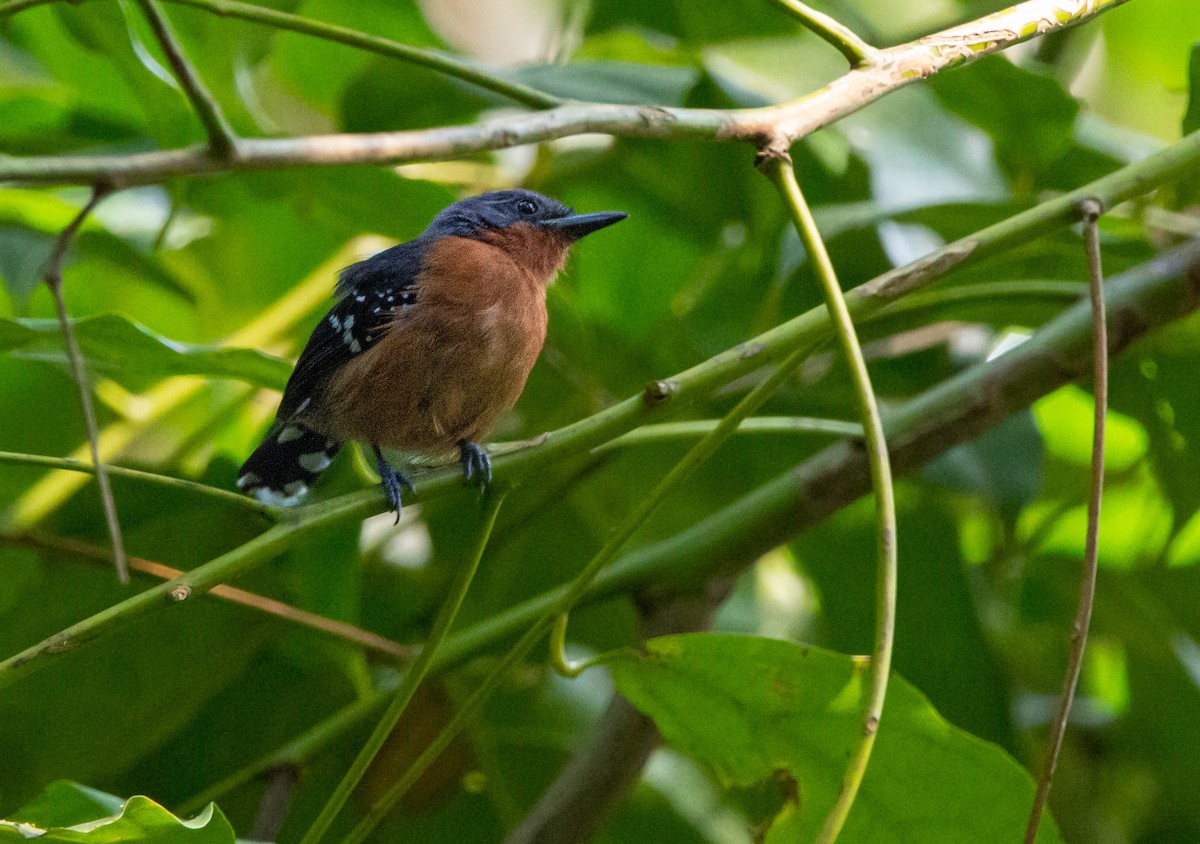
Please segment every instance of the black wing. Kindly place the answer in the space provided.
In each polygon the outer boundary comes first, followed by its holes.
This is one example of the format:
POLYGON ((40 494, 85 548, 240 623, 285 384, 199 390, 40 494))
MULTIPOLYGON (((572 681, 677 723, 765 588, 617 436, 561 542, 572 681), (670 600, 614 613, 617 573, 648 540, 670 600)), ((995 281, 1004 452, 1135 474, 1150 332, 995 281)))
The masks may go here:
POLYGON ((286 421, 306 410, 310 401, 320 393, 331 376, 343 365, 378 341, 384 328, 393 318, 394 311, 412 304, 416 300, 413 285, 420 270, 424 244, 418 240, 393 247, 341 270, 336 288, 339 300, 316 327, 300 356, 287 384, 276 421, 286 421))

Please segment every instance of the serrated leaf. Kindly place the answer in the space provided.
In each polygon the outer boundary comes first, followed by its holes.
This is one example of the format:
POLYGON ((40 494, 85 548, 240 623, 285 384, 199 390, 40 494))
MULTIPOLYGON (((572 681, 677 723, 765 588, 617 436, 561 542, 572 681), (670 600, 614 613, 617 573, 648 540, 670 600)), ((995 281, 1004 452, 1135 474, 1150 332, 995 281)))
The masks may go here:
MULTIPOLYGON (((747 786, 770 779, 793 780, 800 797, 788 800, 766 834, 767 843, 813 840, 841 784, 843 763, 861 732, 859 704, 865 678, 865 664, 844 655, 783 641, 750 636, 692 634, 651 639, 643 655, 625 651, 606 657, 619 691, 655 721, 668 743, 708 765, 726 786, 747 786)), ((1008 842, 1021 837, 1034 791, 1034 781, 1024 769, 1000 749, 950 725, 906 681, 893 676, 871 763, 839 842, 1008 842)), ((1062 841, 1049 818, 1042 825, 1037 841, 1046 844, 1062 841)))
POLYGON ((234 831, 226 818, 212 802, 192 819, 180 819, 152 800, 143 796, 135 796, 127 800, 119 813, 71 826, 45 828, 18 821, 0 821, 0 841, 23 842, 32 839, 49 844, 85 842, 89 844, 106 844, 110 842, 128 844, 232 844, 235 840, 234 831))
MULTIPOLYGON (((292 368, 288 361, 248 348, 233 348, 182 343, 163 337, 119 314, 104 314, 72 321, 80 347, 90 369, 135 390, 169 376, 187 375, 234 379, 276 389, 283 389, 292 368)), ((61 331, 57 321, 44 319, 0 319, 0 352, 65 362, 61 331)))

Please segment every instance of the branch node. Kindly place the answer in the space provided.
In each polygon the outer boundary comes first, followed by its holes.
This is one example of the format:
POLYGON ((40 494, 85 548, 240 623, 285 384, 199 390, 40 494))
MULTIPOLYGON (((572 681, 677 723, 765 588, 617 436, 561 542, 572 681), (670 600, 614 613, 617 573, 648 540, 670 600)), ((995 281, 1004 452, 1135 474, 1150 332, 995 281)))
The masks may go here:
POLYGON ((1101 198, 1094 196, 1089 196, 1082 199, 1077 203, 1076 208, 1082 221, 1086 223, 1095 223, 1101 217, 1105 210, 1105 205, 1101 198))
POLYGON ((777 163, 789 167, 793 166, 790 150, 790 146, 786 137, 780 134, 765 135, 755 156, 754 165, 756 169, 765 174, 769 173, 770 168, 777 163))
POLYGON ((644 389, 643 398, 646 405, 652 407, 663 403, 671 399, 681 389, 678 381, 667 379, 650 381, 644 389))
POLYGON ((193 593, 191 587, 186 584, 179 584, 170 590, 169 595, 172 601, 178 602, 182 602, 190 598, 193 593))

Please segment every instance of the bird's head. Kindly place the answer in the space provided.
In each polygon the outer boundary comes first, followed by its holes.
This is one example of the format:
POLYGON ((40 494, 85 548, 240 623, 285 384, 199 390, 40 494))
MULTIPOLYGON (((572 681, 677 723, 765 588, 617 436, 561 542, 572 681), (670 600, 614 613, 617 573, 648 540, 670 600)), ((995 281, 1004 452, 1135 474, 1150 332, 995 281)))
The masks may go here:
POLYGON ((573 209, 556 200, 533 191, 519 189, 488 192, 455 202, 437 215, 424 234, 435 237, 455 236, 486 240, 491 232, 517 225, 525 225, 551 233, 570 244, 588 234, 624 219, 627 215, 622 212, 604 212, 588 214, 575 214, 573 209))
POLYGON ((556 200, 530 190, 505 190, 485 193, 456 202, 438 214, 422 236, 427 238, 460 237, 488 242, 506 251, 516 260, 548 280, 562 265, 569 247, 582 237, 624 219, 627 215, 622 212, 575 214, 573 209, 556 200))

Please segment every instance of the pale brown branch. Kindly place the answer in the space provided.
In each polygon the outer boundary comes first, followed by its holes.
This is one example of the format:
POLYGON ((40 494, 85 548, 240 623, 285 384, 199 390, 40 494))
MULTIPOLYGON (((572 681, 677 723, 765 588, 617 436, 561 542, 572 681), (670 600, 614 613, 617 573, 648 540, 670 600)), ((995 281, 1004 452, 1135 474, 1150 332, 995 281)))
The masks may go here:
POLYGON ((1050 742, 1038 780, 1036 793, 1024 839, 1025 844, 1033 844, 1044 812, 1065 734, 1085 652, 1093 607, 1098 564, 1098 540, 1104 476, 1104 447, 1108 386, 1108 343, 1101 254, 1099 243, 1098 221, 1104 206, 1098 199, 1088 198, 1079 203, 1087 255, 1093 331, 1094 406, 1093 439, 1089 485, 1088 516, 1077 613, 1072 632, 1068 666, 1051 727, 1050 742))
POLYGON ((275 139, 239 139, 237 160, 223 163, 204 146, 129 155, 0 157, 0 182, 35 183, 92 183, 101 178, 121 186, 162 182, 176 176, 289 167, 356 164, 387 164, 454 159, 480 152, 530 144, 586 133, 599 133, 619 136, 747 142, 776 153, 787 150, 795 141, 848 115, 891 92, 949 68, 964 64, 1049 31, 1079 24, 1128 0, 1028 0, 1004 11, 898 46, 879 50, 871 66, 854 69, 815 92, 789 103, 760 109, 723 110, 637 105, 569 104, 538 112, 497 117, 470 125, 394 132, 326 135, 275 139))
POLYGON ((98 440, 99 434, 84 361, 66 306, 62 288, 62 265, 71 242, 90 213, 108 194, 108 190, 96 185, 89 201, 60 234, 56 241, 47 265, 45 280, 54 300, 58 319, 63 333, 65 350, 72 378, 77 387, 84 416, 88 442, 113 551, 113 563, 120 583, 127 584, 129 580, 127 559, 108 472, 99 453, 98 440))
MULTIPOLYGON (((351 624, 322 616, 283 602, 220 583, 209 590, 211 595, 364 647, 393 659, 405 662, 412 658, 413 648, 351 624)), ((63 552, 82 558, 106 562, 111 561, 111 555, 102 549, 82 541, 66 538, 19 533, 15 534, 0 534, 0 542, 32 548, 63 552)), ((181 570, 153 561, 131 555, 128 559, 129 569, 164 580, 169 580, 182 574, 181 570)))

